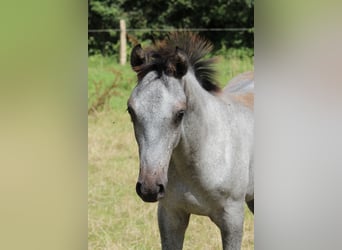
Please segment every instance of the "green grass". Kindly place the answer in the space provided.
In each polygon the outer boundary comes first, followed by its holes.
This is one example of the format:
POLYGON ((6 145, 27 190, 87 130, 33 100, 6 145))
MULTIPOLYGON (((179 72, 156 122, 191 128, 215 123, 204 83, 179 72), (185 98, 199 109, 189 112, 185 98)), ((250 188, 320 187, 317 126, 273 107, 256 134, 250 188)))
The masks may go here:
MULTIPOLYGON (((136 83, 136 77, 129 65, 123 66, 119 65, 110 58, 96 56, 89 58, 88 82, 89 100, 89 107, 96 98, 95 82, 99 82, 98 88, 104 89, 114 83, 113 94, 109 96, 103 110, 94 111, 88 118, 88 249, 110 250, 123 249, 136 249, 143 250, 160 249, 160 241, 156 214, 157 204, 143 203, 135 192, 135 185, 138 174, 138 151, 134 136, 133 129, 128 115, 126 111, 126 102, 129 95, 136 83)), ((221 241, 218 228, 206 217, 192 216, 185 238, 184 249, 221 249, 221 241)), ((231 51, 232 53, 219 57, 218 68, 220 72, 219 78, 222 87, 231 78, 241 72, 253 70, 253 60, 247 57, 245 52, 237 51, 231 51)), ((253 216, 246 209, 245 230, 242 249, 254 249, 254 231, 253 216)))
MULTIPOLYGON (((109 88, 113 83, 116 85, 113 89, 114 93, 108 96, 107 109, 121 110, 126 108, 126 103, 129 95, 137 82, 135 73, 131 69, 128 62, 125 66, 119 65, 113 58, 103 57, 98 55, 89 57, 88 62, 88 107, 90 107, 94 102, 98 96, 98 92, 103 91, 106 87, 109 88), (100 85, 100 90, 96 92, 96 85, 100 85)), ((230 49, 221 54, 214 53, 217 60, 216 68, 218 73, 217 78, 220 86, 225 87, 229 80, 240 73, 253 70, 253 59, 252 55, 253 51, 249 49, 230 49)))
POLYGON ((100 92, 109 87, 113 84, 115 85, 114 92, 111 96, 108 96, 109 99, 107 104, 110 109, 119 110, 126 107, 126 103, 129 95, 131 91, 136 83, 136 76, 127 63, 125 66, 120 65, 111 58, 104 57, 100 56, 93 56, 88 58, 88 106, 89 108, 98 96, 98 94, 96 91, 96 84, 100 85, 100 92))

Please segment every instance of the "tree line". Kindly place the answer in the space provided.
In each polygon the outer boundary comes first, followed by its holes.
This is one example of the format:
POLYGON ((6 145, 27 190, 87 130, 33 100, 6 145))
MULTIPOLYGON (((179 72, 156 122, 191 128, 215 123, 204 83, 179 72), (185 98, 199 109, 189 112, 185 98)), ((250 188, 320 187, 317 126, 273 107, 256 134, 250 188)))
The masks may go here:
MULTIPOLYGON (((210 40, 214 45, 215 49, 229 48, 233 47, 238 48, 244 47, 249 48, 253 48, 254 44, 254 0, 203 0, 199 1, 191 0, 101 0, 88 0, 88 30, 98 30, 119 29, 119 19, 125 19, 127 28, 132 29, 144 29, 148 28, 152 31, 132 31, 128 32, 128 37, 131 42, 142 41, 165 38, 165 32, 159 30, 164 29, 215 28, 223 29, 228 28, 249 28, 246 30, 240 30, 230 31, 226 30, 214 31, 207 31, 203 30, 198 32, 210 40)), ((88 32, 88 50, 89 54, 101 53, 105 55, 109 55, 116 54, 119 50, 119 31, 113 30, 114 31, 94 32, 88 32)))

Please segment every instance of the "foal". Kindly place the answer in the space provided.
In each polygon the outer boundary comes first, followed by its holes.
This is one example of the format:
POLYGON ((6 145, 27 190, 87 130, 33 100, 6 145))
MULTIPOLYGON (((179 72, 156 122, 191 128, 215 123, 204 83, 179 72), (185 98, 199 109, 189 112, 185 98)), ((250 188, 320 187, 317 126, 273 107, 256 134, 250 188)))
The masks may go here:
POLYGON ((167 40, 157 43, 151 48, 145 50, 139 45, 135 46, 131 55, 131 64, 138 77, 138 83, 132 92, 128 102, 128 109, 134 128, 135 135, 139 148, 140 167, 136 191, 144 202, 158 202, 158 219, 161 238, 162 249, 182 249, 185 231, 188 225, 190 214, 207 215, 221 230, 223 249, 235 250, 240 249, 242 240, 245 200, 253 213, 254 209, 253 166, 253 96, 254 82, 252 73, 244 74, 233 80, 232 84, 222 90, 215 84, 213 60, 204 57, 212 48, 211 44, 197 35, 189 33, 172 33, 167 40))

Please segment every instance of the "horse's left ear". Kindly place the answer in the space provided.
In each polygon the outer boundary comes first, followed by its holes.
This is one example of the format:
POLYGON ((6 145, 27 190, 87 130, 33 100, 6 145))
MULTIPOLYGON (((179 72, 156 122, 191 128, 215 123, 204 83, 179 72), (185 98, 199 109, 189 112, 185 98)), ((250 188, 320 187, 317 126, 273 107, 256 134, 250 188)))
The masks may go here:
POLYGON ((139 44, 135 46, 132 51, 130 60, 131 62, 132 69, 136 71, 136 67, 137 67, 145 63, 145 53, 140 44, 139 44))
POLYGON ((180 78, 184 76, 187 72, 188 68, 188 63, 187 56, 184 51, 177 47, 176 48, 174 57, 175 71, 175 76, 176 78, 180 78))

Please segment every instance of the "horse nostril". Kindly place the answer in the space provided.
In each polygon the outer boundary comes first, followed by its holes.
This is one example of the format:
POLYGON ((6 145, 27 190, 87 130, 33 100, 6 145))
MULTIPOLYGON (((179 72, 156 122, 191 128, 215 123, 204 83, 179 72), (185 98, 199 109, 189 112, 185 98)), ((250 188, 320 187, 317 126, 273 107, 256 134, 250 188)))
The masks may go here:
POLYGON ((165 190, 164 185, 160 184, 157 185, 159 186, 158 197, 160 198, 164 196, 165 190))

